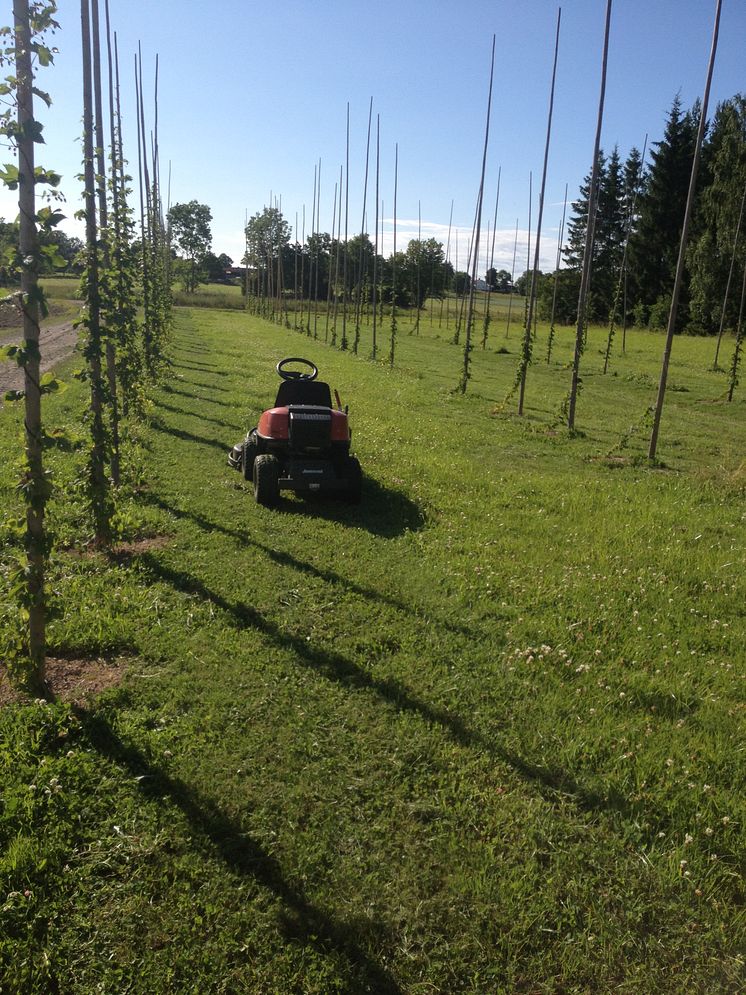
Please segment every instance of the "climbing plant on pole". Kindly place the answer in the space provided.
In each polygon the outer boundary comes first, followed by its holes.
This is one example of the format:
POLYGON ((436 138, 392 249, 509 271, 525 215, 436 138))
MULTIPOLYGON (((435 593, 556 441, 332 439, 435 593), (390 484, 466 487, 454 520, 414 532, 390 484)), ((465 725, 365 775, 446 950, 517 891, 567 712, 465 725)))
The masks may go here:
POLYGON ((112 500, 106 465, 109 447, 104 417, 106 390, 102 374, 103 343, 101 329, 100 259, 99 255, 96 186, 94 164, 94 143, 92 48, 89 0, 81 0, 81 26, 83 66, 83 132, 85 213, 87 262, 83 283, 84 308, 81 322, 86 331, 84 354, 87 364, 87 375, 91 390, 91 407, 89 415, 91 438, 87 475, 88 498, 93 519, 96 543, 107 546, 111 539, 112 500))
POLYGON ((55 20, 56 6, 53 0, 29 4, 28 0, 13 0, 14 26, 1 28, 0 67, 13 66, 14 74, 6 75, 3 91, 4 104, 0 116, 0 133, 17 153, 17 164, 5 164, 0 176, 6 185, 19 193, 19 242, 12 266, 20 275, 21 289, 15 300, 23 316, 23 341, 3 350, 4 358, 13 359, 24 372, 24 389, 10 393, 10 399, 24 399, 25 459, 20 487, 25 503, 25 526, 21 524, 23 556, 9 577, 20 602, 15 612, 22 629, 15 644, 3 647, 3 655, 18 666, 20 680, 38 693, 45 693, 46 620, 45 575, 47 544, 44 519, 50 484, 43 466, 43 432, 41 412, 41 395, 60 386, 52 374, 40 375, 39 321, 46 313, 45 299, 38 282, 41 254, 38 235, 39 227, 52 228, 63 216, 49 207, 36 211, 36 187, 42 183, 56 188, 60 176, 35 164, 35 144, 43 142, 42 125, 34 117, 34 94, 49 105, 50 97, 34 86, 34 67, 51 65, 55 50, 48 47, 44 37, 59 26, 55 20))

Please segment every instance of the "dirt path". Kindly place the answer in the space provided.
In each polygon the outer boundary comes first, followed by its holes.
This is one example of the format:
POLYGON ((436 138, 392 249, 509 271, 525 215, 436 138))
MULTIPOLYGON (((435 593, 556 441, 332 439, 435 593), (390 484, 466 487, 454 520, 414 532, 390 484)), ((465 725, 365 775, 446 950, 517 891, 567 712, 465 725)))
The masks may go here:
MULTIPOLYGON (((77 332, 71 320, 65 322, 42 329, 40 340, 40 348, 42 360, 41 367, 42 373, 49 371, 71 354, 77 342, 77 332)), ((23 371, 12 362, 0 362, 0 395, 4 392, 10 390, 18 390, 23 388, 23 371)), ((20 337, 3 335, 3 344, 9 344, 15 341, 20 341, 20 337)))

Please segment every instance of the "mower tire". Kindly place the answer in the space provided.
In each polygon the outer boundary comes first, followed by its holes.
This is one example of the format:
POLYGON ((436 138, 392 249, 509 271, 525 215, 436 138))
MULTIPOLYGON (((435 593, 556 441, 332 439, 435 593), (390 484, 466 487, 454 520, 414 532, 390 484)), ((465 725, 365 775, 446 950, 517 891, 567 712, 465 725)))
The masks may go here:
POLYGON ((255 432, 253 431, 247 435, 243 445, 241 465, 244 479, 248 481, 253 480, 253 470, 255 460, 258 454, 258 441, 255 432))
POLYGON ((345 468, 345 475, 347 479, 347 485, 342 493, 343 499, 350 504, 360 504, 362 497, 362 470, 359 461, 354 457, 350 457, 345 468))
POLYGON ((266 454, 256 456, 253 465, 253 474, 254 496, 257 503, 266 507, 273 507, 279 500, 279 462, 275 456, 266 454))

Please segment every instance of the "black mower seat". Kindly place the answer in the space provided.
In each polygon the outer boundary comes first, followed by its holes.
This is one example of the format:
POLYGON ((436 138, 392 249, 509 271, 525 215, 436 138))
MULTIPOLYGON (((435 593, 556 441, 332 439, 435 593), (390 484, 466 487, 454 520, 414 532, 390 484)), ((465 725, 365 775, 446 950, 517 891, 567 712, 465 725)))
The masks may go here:
POLYGON ((330 387, 327 383, 319 381, 303 380, 283 380, 279 387, 274 407, 282 407, 292 405, 311 405, 331 408, 332 404, 330 387))

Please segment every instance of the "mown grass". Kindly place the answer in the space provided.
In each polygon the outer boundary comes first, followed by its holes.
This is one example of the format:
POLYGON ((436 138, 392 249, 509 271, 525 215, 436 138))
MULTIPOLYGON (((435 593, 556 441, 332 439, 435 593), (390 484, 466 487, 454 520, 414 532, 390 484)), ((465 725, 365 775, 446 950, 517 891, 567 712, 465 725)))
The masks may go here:
MULTIPOLYGON (((169 379, 156 394, 148 425, 128 432, 129 477, 118 519, 123 539, 152 538, 110 556, 86 551, 79 490, 81 428, 49 459, 61 488, 49 514, 59 541, 49 580, 58 611, 50 627, 50 654, 127 659, 128 680, 86 710, 32 703, 1 710, 0 976, 8 992, 605 992, 738 992, 744 986, 744 493, 745 400, 722 404, 723 375, 707 371, 712 342, 676 340, 661 440, 662 469, 646 467, 643 430, 619 451, 620 438, 653 401, 662 337, 635 333, 605 378, 600 371, 604 331, 591 329, 575 439, 555 422, 567 385, 573 333, 561 331, 553 365, 538 361, 529 373, 526 417, 494 412, 514 382, 519 330, 491 329, 488 349, 473 352, 473 375, 466 397, 454 393, 461 361, 450 330, 423 319, 417 336, 400 320, 396 368, 366 361, 372 342, 364 328, 358 358, 239 313, 179 311, 169 379), (362 507, 288 497, 274 512, 259 508, 224 456, 274 397, 276 359, 301 354, 314 359, 351 409, 356 449, 366 472, 362 507)), ((0 425, 2 500, 10 507, 19 413, 5 410, 0 425)), ((78 424, 84 393, 77 384, 49 405, 52 424, 78 424)))

